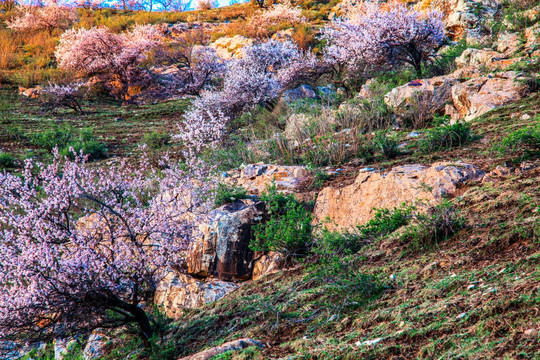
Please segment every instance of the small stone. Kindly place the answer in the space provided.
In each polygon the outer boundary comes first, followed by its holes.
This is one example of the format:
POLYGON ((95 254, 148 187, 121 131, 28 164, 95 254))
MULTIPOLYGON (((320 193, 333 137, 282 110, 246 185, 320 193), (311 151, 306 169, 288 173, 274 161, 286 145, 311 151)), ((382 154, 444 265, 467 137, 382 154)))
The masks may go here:
POLYGON ((521 116, 520 119, 523 120, 530 120, 531 118, 532 117, 528 114, 525 114, 521 116))
POLYGON ((456 316, 456 319, 461 319, 465 317, 467 313, 465 312, 463 313, 462 313, 456 316))
POLYGON ((392 279, 392 281, 396 280, 396 276, 393 274, 392 273, 389 277, 391 281, 392 279))
POLYGON ((537 330, 533 328, 526 330, 524 332, 525 335, 534 335, 532 334, 536 333, 537 330))
POLYGON ((467 289, 467 290, 471 290, 476 288, 476 284, 472 284, 468 286, 467 289))
POLYGON ((378 338, 376 339, 364 341, 363 342, 359 341, 354 344, 357 346, 365 346, 374 345, 378 343, 384 339, 382 338, 378 338))
POLYGON ((413 138, 421 136, 420 135, 420 133, 416 131, 414 131, 410 133, 406 136, 409 138, 413 138))

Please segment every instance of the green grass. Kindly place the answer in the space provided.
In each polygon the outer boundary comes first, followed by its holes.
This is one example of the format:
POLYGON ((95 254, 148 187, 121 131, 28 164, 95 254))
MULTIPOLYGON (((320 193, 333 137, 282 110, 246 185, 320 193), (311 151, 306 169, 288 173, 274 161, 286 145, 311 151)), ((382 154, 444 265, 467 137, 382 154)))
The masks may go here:
MULTIPOLYGON (((74 135, 81 134, 83 139, 72 144, 79 148, 84 147, 85 137, 87 149, 99 152, 99 142, 107 149, 106 156, 130 156, 137 152, 138 146, 145 141, 150 142, 150 147, 159 147, 167 142, 168 135, 180 132, 177 126, 181 121, 182 114, 189 104, 189 100, 180 100, 150 105, 143 105, 136 107, 123 107, 117 102, 104 99, 99 100, 85 101, 84 106, 88 111, 83 115, 78 115, 70 111, 60 109, 54 112, 45 113, 40 110, 39 101, 18 96, 14 87, 0 87, 0 148, 4 148, 15 156, 25 158, 30 154, 44 156, 50 152, 51 146, 51 136, 59 128, 71 128, 74 135), (93 138, 92 144, 88 143, 89 137, 93 138), (84 129, 92 129, 90 134, 84 129)), ((181 149, 178 144, 166 148, 173 154, 181 149)))

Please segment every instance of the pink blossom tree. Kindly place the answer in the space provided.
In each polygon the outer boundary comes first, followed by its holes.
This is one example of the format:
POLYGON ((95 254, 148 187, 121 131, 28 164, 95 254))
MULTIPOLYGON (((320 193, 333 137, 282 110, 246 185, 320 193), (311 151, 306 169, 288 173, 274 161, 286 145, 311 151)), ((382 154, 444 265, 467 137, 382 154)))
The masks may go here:
POLYGON ((17 6, 17 15, 11 19, 7 21, 7 25, 11 30, 19 32, 46 30, 51 34, 54 29, 68 29, 77 18, 77 14, 74 9, 63 6, 60 5, 57 0, 46 0, 43 6, 17 6))
POLYGON ((231 120, 259 105, 271 108, 275 99, 279 97, 283 91, 289 88, 301 78, 317 75, 318 61, 312 54, 301 51, 294 43, 271 40, 266 42, 253 45, 245 48, 243 57, 230 61, 223 80, 223 85, 221 89, 204 93, 200 98, 193 102, 190 110, 185 113, 183 122, 180 127, 180 133, 179 137, 189 148, 199 151, 203 148, 219 143, 225 133, 227 123, 231 120))
POLYGON ((407 64, 411 65, 420 77, 422 65, 430 60, 434 55, 435 50, 443 44, 445 37, 443 24, 440 13, 436 12, 421 13, 400 4, 392 5, 386 10, 382 6, 372 3, 367 3, 362 6, 358 6, 349 12, 345 18, 338 19, 333 21, 322 29, 322 39, 327 41, 328 45, 325 49, 325 59, 340 73, 351 79, 368 77, 375 72, 407 64))
POLYGON ((119 34, 114 33, 106 27, 94 27, 90 29, 71 29, 62 35, 55 54, 59 67, 68 70, 74 71, 86 77, 95 76, 102 76, 113 94, 122 99, 127 99, 130 86, 141 85, 148 81, 148 76, 141 67, 142 62, 147 59, 148 52, 160 43, 159 33, 150 25, 137 25, 131 31, 119 34))
POLYGON ((150 170, 146 165, 132 167, 125 164, 109 169, 89 167, 81 155, 73 161, 63 159, 55 152, 54 161, 48 166, 29 160, 21 177, 5 173, 0 175, 0 341, 35 343, 86 334, 97 328, 113 328, 130 324, 137 325, 141 337, 146 343, 153 333, 149 311, 158 282, 167 269, 183 267, 183 253, 189 246, 194 235, 194 224, 202 219, 213 205, 208 193, 213 182, 208 181, 204 164, 191 162, 190 170, 182 170, 180 165, 169 163, 160 173, 150 170))

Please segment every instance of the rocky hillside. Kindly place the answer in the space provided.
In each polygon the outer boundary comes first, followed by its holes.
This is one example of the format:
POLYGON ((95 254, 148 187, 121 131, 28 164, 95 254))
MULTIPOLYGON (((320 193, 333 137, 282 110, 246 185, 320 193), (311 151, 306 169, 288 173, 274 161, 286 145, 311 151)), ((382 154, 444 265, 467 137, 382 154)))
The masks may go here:
MULTIPOLYGON (((540 6, 534 1, 423 1, 412 5, 421 10, 432 7, 440 11, 448 40, 431 60, 415 70, 410 65, 384 70, 355 83, 338 82, 329 72, 295 84, 275 98, 237 114, 224 126, 227 136, 213 148, 201 150, 197 156, 219 170, 211 179, 218 184, 213 210, 197 226, 195 242, 182 253, 182 266, 168 269, 157 285, 152 299, 137 306, 152 314, 153 337, 141 341, 135 326, 93 329, 90 335, 51 341, 10 353, 7 358, 46 359, 443 359, 540 359, 540 6)), ((197 95, 163 97, 141 91, 138 104, 95 94, 81 102, 87 113, 58 110, 44 113, 26 87, 19 96, 13 83, 0 88, 1 167, 15 173, 22 171, 23 159, 37 156, 45 160, 53 147, 44 137, 68 138, 63 147, 81 143, 97 152, 95 167, 105 167, 140 156, 138 144, 146 143, 151 149, 149 162, 159 163, 165 151, 184 161, 186 143, 170 138, 179 117, 197 95)), ((222 59, 241 59, 261 37, 313 45, 320 56, 324 42, 311 34, 355 4, 316 3, 302 3, 304 24, 268 26, 264 35, 247 30, 255 12, 235 18, 231 23, 159 25, 161 34, 170 40, 198 27, 212 35, 206 44, 222 59)), ((155 65, 148 70, 154 80, 183 75, 184 68, 174 65, 155 65)), ((101 226, 84 217, 77 225, 95 230, 101 226)))

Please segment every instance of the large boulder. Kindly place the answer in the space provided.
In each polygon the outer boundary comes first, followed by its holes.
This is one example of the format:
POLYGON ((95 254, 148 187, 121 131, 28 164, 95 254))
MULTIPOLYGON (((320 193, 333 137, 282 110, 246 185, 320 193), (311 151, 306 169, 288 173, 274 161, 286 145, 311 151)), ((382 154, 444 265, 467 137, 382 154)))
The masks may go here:
POLYGON ((298 190, 302 182, 309 178, 311 174, 310 170, 302 166, 284 166, 259 163, 245 166, 242 170, 230 172, 225 180, 231 183, 245 188, 250 194, 259 195, 267 190, 267 188, 273 184, 276 186, 277 190, 281 192, 292 193, 298 190))
POLYGON ((411 118, 418 109, 419 106, 431 114, 440 113, 444 110, 445 103, 452 100, 451 89, 457 82, 456 78, 449 76, 440 76, 429 79, 414 80, 406 84, 393 89, 385 95, 384 100, 385 102, 395 114, 403 118, 411 118))
POLYGON ((248 247, 253 235, 253 226, 261 222, 265 215, 265 203, 246 199, 235 201, 234 203, 225 205, 215 210, 210 214, 208 223, 200 225, 201 234, 194 244, 187 257, 188 273, 198 277, 205 277, 212 276, 222 280, 246 280, 251 277, 253 262, 253 251, 248 247))
POLYGON ((488 66, 492 63, 500 59, 503 55, 496 51, 490 50, 486 50, 471 48, 467 48, 455 61, 456 65, 460 68, 470 66, 488 66))
POLYGON ((208 303, 216 301, 239 287, 237 284, 213 279, 209 279, 202 281, 182 273, 170 271, 162 280, 158 285, 155 296, 155 304, 163 309, 167 316, 178 320, 182 314, 182 309, 191 308, 198 308, 208 303))
POLYGON ((236 351, 244 349, 250 347, 257 347, 261 348, 265 346, 262 342, 255 340, 247 338, 243 338, 222 344, 222 345, 206 350, 196 354, 181 358, 180 360, 208 360, 213 358, 223 353, 230 351, 236 351))
POLYGON ((508 72, 498 73, 493 76, 486 76, 472 79, 463 83, 457 84, 452 87, 452 98, 454 106, 462 118, 468 121, 473 119, 489 111, 516 101, 524 97, 527 93, 528 86, 519 80, 524 80, 519 73, 509 70, 508 72))
POLYGON ((238 58, 243 56, 243 50, 242 50, 245 46, 249 46, 253 44, 253 40, 245 37, 241 35, 236 35, 233 37, 223 37, 218 39, 214 42, 208 45, 216 50, 217 55, 224 59, 238 58))
POLYGON ((431 166, 413 165, 398 166, 385 173, 374 171, 366 171, 359 174, 353 184, 341 188, 333 187, 324 188, 318 195, 314 211, 316 222, 323 223, 330 229, 338 229, 342 228, 351 229, 372 219, 377 208, 392 208, 397 207, 404 203, 413 203, 418 200, 436 204, 444 195, 455 193, 459 185, 469 180, 480 180, 484 173, 472 165, 456 163, 458 164, 435 163, 431 166))
POLYGON ((285 91, 282 98, 286 103, 291 103, 299 100, 310 99, 316 99, 319 97, 311 86, 303 84, 297 88, 285 91))

